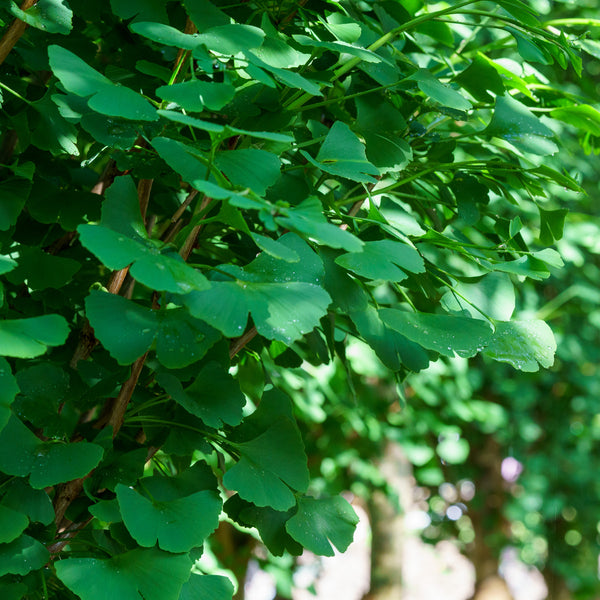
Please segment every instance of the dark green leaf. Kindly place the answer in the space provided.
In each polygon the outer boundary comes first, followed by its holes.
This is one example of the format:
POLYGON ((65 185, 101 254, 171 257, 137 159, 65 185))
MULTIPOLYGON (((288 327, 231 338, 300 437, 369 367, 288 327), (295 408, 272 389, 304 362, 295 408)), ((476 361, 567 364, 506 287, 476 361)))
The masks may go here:
POLYGON ((15 283, 25 283, 33 290, 43 290, 49 288, 59 288, 67 284, 80 269, 82 264, 75 260, 49 254, 37 247, 19 246, 18 267, 11 272, 8 279, 15 283))
POLYGON ((23 477, 30 475, 30 484, 33 488, 40 489, 85 476, 99 464, 103 454, 103 449, 98 445, 86 442, 73 443, 43 442, 32 433, 20 420, 13 416, 0 434, 0 470, 8 474, 23 477))
POLYGON ((250 189, 259 195, 263 195, 268 187, 274 184, 280 174, 280 161, 277 155, 263 150, 250 148, 246 149, 220 152, 215 156, 215 163, 233 185, 250 189))
POLYGON ((0 431, 5 426, 9 419, 11 413, 10 411, 10 407, 16 395, 20 391, 16 380, 12 373, 10 366, 4 358, 0 358, 0 431))
POLYGON ((15 224, 25 204, 31 188, 31 182, 25 179, 17 178, 11 178, 0 183, 0 195, 2 198, 0 205, 0 231, 6 231, 15 224))
POLYGON ((51 500, 46 491, 42 489, 34 489, 23 479, 14 479, 7 487, 7 491, 2 501, 2 505, 24 514, 28 517, 30 522, 38 522, 44 525, 48 525, 54 521, 55 515, 51 500))
POLYGON ((0 544, 3 544, 11 542, 21 535, 28 525, 29 521, 27 517, 22 512, 18 512, 5 506, 4 504, 0 504, 0 544))
POLYGON ((93 290, 86 300, 86 313, 98 338, 116 360, 121 364, 130 364, 146 352, 155 344, 158 360, 169 368, 178 368, 186 366, 200 359, 217 340, 220 336, 213 328, 193 318, 183 309, 154 310, 143 307, 122 297, 93 290))
POLYGON ((472 108, 472 104, 463 96, 457 91, 441 82, 426 69, 420 69, 408 78, 410 80, 415 80, 420 90, 433 100, 444 106, 460 111, 466 111, 472 108))
POLYGON ((545 245, 552 245, 557 240, 562 239, 565 222, 565 219, 569 211, 566 209, 546 210, 538 206, 538 208, 540 215, 540 241, 545 245))
POLYGON ((48 550, 37 540, 27 535, 24 535, 9 543, 0 544, 0 577, 8 573, 20 575, 25 575, 30 572, 41 568, 46 564, 50 556, 48 550))
POLYGON ((344 552, 353 540, 354 531, 359 519, 352 507, 344 498, 339 497, 317 499, 308 497, 298 498, 298 511, 287 523, 286 528, 289 534, 309 550, 318 555, 327 556, 334 556, 334 547, 341 552, 344 552))
POLYGON ((171 396, 174 400, 192 414, 199 418, 210 427, 219 428, 225 424, 232 425, 238 425, 242 419, 242 410, 245 403, 245 399, 236 382, 219 363, 212 361, 204 366, 191 385, 184 389, 179 380, 173 375, 166 373, 160 373, 157 378, 158 382, 171 396))

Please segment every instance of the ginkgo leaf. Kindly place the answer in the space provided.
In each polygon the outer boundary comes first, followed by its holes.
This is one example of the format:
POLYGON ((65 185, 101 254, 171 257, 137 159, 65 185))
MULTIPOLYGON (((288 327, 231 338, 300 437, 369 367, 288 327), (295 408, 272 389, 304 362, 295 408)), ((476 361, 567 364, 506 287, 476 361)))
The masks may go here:
POLYGON ((35 317, 0 321, 0 355, 24 358, 32 358, 45 353, 48 346, 58 346, 64 343, 69 333, 68 325, 63 316, 52 314, 35 317))
POLYGON ((294 250, 300 257, 299 263, 292 263, 264 254, 259 255, 252 263, 243 268, 230 265, 219 266, 220 278, 211 280, 211 290, 182 295, 182 300, 193 315, 205 321, 229 337, 242 335, 250 312, 258 332, 265 337, 291 343, 313 329, 325 313, 331 298, 319 284, 323 274, 322 264, 317 256, 303 240, 291 233, 281 237, 279 241, 294 250))
POLYGON ((174 554, 151 548, 149 549, 137 549, 105 559, 89 558, 69 558, 56 562, 56 572, 59 579, 73 592, 83 600, 141 600, 178 600, 183 584, 188 580, 192 563, 187 554, 174 554))
POLYGON ((231 600, 234 592, 234 588, 232 583, 226 576, 192 573, 189 580, 183 586, 178 600, 231 600))
POLYGON ((103 455, 103 447, 89 442, 67 443, 49 441, 45 442, 36 437, 19 419, 13 416, 8 423, 0 433, 0 470, 7 474, 22 477, 30 476, 29 481, 32 488, 40 489, 85 476, 98 465, 103 455))
POLYGON ((332 126, 315 159, 306 152, 301 150, 302 155, 310 162, 323 171, 332 175, 346 178, 358 182, 373 183, 377 181, 372 175, 379 175, 379 170, 367 160, 364 146, 359 139, 343 121, 336 121, 332 126))
POLYGON ((193 548, 202 545, 204 539, 217 528, 222 506, 222 502, 217 492, 210 490, 203 490, 193 494, 170 501, 150 500, 129 487, 118 484, 115 489, 119 506, 125 525, 132 536, 141 546, 150 547, 157 543, 161 549, 171 552, 187 552, 193 548))
POLYGON ((23 535, 9 543, 0 544, 0 577, 10 573, 23 576, 34 570, 42 568, 49 561, 50 554, 44 545, 29 535, 23 535))
POLYGON ((119 177, 107 191, 102 210, 102 219, 100 225, 83 224, 78 227, 81 243, 111 269, 121 269, 133 263, 130 270, 132 276, 151 289, 162 290, 178 293, 186 293, 194 289, 205 289, 210 286, 205 277, 197 270, 187 265, 175 250, 156 243, 148 238, 140 214, 136 188, 130 177, 119 177))
POLYGON ((353 540, 354 532, 359 519, 351 505, 341 496, 329 498, 318 498, 302 497, 298 499, 298 511, 287 523, 286 528, 289 534, 306 548, 318 555, 327 556, 334 556, 334 546, 339 552, 344 552, 353 540))
POLYGON ((93 290, 86 300, 86 313, 97 337, 116 360, 121 364, 130 364, 155 345, 158 360, 168 368, 178 368, 186 366, 202 358, 208 350, 220 337, 216 330, 204 322, 193 318, 184 308, 178 308, 163 310, 152 310, 120 296, 93 290))
POLYGON ((8 421, 11 413, 10 411, 10 407, 16 395, 20 391, 16 380, 12 373, 10 366, 4 358, 0 358, 0 432, 8 421))

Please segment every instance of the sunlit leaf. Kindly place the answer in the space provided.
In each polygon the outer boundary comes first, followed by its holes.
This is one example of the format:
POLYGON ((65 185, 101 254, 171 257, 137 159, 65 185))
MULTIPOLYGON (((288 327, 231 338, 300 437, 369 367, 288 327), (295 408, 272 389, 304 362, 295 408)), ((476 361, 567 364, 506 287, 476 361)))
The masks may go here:
POLYGON ((66 340, 69 330, 66 320, 60 315, 51 314, 38 317, 0 321, 0 355, 24 358, 32 358, 45 353, 48 346, 59 346, 66 340))

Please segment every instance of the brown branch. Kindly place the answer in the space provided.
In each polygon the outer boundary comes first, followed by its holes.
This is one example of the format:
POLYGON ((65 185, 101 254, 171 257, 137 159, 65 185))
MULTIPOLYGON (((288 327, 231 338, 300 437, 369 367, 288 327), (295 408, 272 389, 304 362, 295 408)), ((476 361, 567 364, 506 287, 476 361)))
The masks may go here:
POLYGON ((65 512, 73 501, 82 493, 85 477, 83 477, 57 486, 54 502, 55 522, 58 528, 61 526, 65 512))
POLYGON ((253 327, 238 338, 232 341, 229 352, 230 360, 255 337, 258 333, 255 327, 253 327))
MULTIPOLYGON (((196 243, 197 239, 202 227, 202 222, 194 227, 186 239, 179 252, 185 261, 187 261, 190 255, 192 250, 196 243)), ((205 210, 212 201, 212 198, 205 195, 198 209, 198 212, 201 213, 205 210)))
MULTIPOLYGON (((23 21, 19 19, 15 19, 5 33, 0 41, 0 64, 2 64, 15 45, 23 34, 27 27, 27 24, 23 21)), ((32 7, 36 2, 36 0, 24 0, 20 8, 24 11, 32 7)))
POLYGON ((145 221, 150 194, 154 179, 141 179, 138 183, 137 191, 139 200, 141 217, 145 221))

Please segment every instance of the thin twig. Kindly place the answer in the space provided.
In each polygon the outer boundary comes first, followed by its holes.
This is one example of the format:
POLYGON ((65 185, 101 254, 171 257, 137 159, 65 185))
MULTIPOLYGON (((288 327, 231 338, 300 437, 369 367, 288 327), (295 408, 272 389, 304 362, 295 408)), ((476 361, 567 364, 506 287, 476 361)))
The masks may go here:
MULTIPOLYGON (((0 41, 0 64, 2 64, 15 45, 23 34, 27 27, 27 24, 23 21, 19 19, 15 19, 5 33, 0 41)), ((37 0, 24 0, 20 8, 24 11, 30 8, 35 4, 37 0)))

